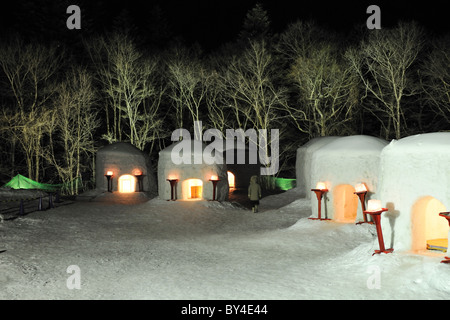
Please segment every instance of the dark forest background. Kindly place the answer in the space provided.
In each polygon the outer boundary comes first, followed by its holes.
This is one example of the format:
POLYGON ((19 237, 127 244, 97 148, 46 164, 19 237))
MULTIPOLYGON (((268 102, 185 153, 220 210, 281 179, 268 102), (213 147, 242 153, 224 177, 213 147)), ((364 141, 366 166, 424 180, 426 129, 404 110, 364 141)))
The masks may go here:
MULTIPOLYGON (((450 34, 429 29, 418 21, 397 20, 379 30, 369 30, 364 23, 367 16, 361 16, 361 22, 345 29, 334 29, 319 19, 293 19, 282 24, 272 22, 270 6, 243 2, 249 7, 244 14, 235 14, 232 18, 241 22, 224 29, 210 30, 201 20, 174 26, 170 8, 157 4, 125 9, 105 1, 77 1, 82 11, 81 30, 68 30, 66 25, 68 1, 44 1, 18 1, 10 11, 3 10, 1 18, 0 67, 0 182, 5 183, 18 172, 40 182, 53 183, 69 182, 81 177, 84 188, 92 188, 95 169, 95 152, 100 146, 117 141, 127 141, 149 154, 156 166, 159 151, 169 144, 172 131, 178 128, 193 130, 193 121, 202 121, 204 129, 215 128, 224 133, 226 129, 278 129, 280 133, 280 177, 295 178, 294 170, 296 149, 312 138, 330 135, 340 136, 362 134, 374 136, 389 140, 426 132, 446 131, 450 130, 450 34), (206 31, 194 37, 179 34, 179 28, 190 29, 206 31)), ((210 13, 213 8, 198 7, 186 5, 184 13, 202 9, 210 13)), ((225 14, 207 18, 228 23, 225 14)), ((66 192, 78 193, 77 187, 66 192)))

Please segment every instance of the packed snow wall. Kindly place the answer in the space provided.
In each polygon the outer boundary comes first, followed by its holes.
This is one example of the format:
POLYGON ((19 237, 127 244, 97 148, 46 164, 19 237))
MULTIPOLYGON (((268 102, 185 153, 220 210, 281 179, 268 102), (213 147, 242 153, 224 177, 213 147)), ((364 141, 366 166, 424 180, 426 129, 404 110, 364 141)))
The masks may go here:
POLYGON ((301 195, 305 196, 308 200, 311 196, 311 189, 316 185, 312 185, 311 180, 311 164, 312 156, 316 150, 333 141, 339 138, 338 137, 330 136, 328 137, 322 137, 314 138, 309 141, 297 149, 296 158, 296 185, 299 190, 301 190, 301 195))
POLYGON ((213 200, 213 195, 218 200, 222 201, 228 199, 228 194, 227 167, 220 153, 215 154, 215 159, 207 159, 203 156, 209 153, 205 144, 200 141, 195 140, 189 141, 187 140, 174 143, 159 153, 158 168, 158 193, 160 198, 167 200, 172 199, 172 191, 174 199, 181 200, 197 200, 195 199, 213 200), (212 178, 218 180, 214 193, 212 178), (168 179, 177 180, 172 187, 168 179))
POLYGON ((112 191, 131 192, 141 191, 156 195, 157 193, 157 186, 155 174, 152 169, 150 157, 145 153, 129 143, 123 142, 117 142, 99 149, 96 155, 96 188, 103 191, 108 191, 108 186, 107 173, 112 174, 111 181, 112 191))
MULTIPOLYGON (((376 194, 379 181, 379 169, 380 155, 383 149, 389 142, 375 137, 360 135, 337 138, 317 149, 311 154, 310 177, 311 190, 319 182, 324 182, 328 190, 325 194, 322 203, 322 218, 326 217, 341 222, 352 222, 364 220, 361 206, 359 202, 358 196, 354 193, 356 184, 363 183, 368 191, 366 199, 370 199, 375 192, 376 194)), ((318 202, 314 194, 311 198, 312 216, 318 216, 318 202)))
POLYGON ((450 211, 450 132, 416 135, 393 141, 381 152, 380 175, 381 181, 377 195, 381 201, 383 206, 389 210, 381 215, 381 222, 386 248, 392 247, 396 250, 406 250, 421 251, 426 250, 428 241, 435 239, 448 239, 448 223, 445 218, 439 216, 439 212, 450 211))

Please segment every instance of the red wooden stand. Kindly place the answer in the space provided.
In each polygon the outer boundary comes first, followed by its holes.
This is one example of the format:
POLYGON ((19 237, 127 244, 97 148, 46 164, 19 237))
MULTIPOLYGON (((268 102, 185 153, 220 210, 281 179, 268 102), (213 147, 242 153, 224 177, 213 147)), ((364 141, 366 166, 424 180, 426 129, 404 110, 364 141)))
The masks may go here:
MULTIPOLYGON (((442 212, 438 214, 440 215, 439 216, 446 218, 449 224, 450 227, 450 212, 442 212)), ((450 257, 446 256, 445 256, 444 260, 441 261, 441 263, 450 263, 450 257)), ((447 251, 448 253, 448 250, 447 251)))
POLYGON ((393 252, 393 248, 387 249, 385 249, 384 243, 381 226, 380 219, 381 213, 388 210, 389 209, 383 208, 379 209, 381 210, 371 211, 364 211, 364 213, 370 214, 375 223, 376 227, 379 244, 380 250, 375 250, 374 254, 386 253, 390 253, 393 252))
POLYGON ((174 194, 176 184, 178 181, 178 179, 168 179, 166 180, 170 182, 171 190, 171 199, 169 200, 174 201, 176 201, 176 197, 175 192, 174 194))
POLYGON ((315 220, 330 220, 332 219, 325 218, 321 218, 321 201, 323 197, 323 194, 329 190, 327 189, 311 189, 311 191, 314 191, 316 195, 318 202, 318 218, 310 218, 308 219, 315 220))
POLYGON ((209 182, 210 180, 213 184, 213 197, 212 201, 216 201, 216 186, 217 184, 220 180, 217 179, 217 180, 210 179, 209 182))
POLYGON ((360 192, 354 192, 358 197, 360 201, 363 213, 363 215, 364 221, 361 221, 356 223, 357 225, 360 224, 366 223, 373 224, 373 222, 372 221, 368 221, 367 218, 365 202, 365 197, 367 193, 367 191, 362 191, 360 192))

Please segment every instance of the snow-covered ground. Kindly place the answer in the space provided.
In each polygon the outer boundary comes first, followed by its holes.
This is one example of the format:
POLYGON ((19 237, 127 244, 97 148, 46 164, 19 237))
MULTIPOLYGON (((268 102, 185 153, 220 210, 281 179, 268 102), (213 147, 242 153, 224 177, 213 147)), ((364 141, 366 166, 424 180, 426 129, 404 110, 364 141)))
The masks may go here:
POLYGON ((344 224, 328 221, 315 221, 307 219, 311 214, 310 202, 299 197, 296 189, 283 193, 262 199, 260 213, 254 213, 230 202, 194 201, 167 201, 156 198, 149 200, 141 193, 127 196, 104 194, 91 201, 86 197, 70 203, 57 204, 57 208, 45 211, 37 211, 18 218, 0 223, 0 249, 6 249, 0 256, 0 299, 9 299, 237 299, 265 300, 270 299, 450 299, 450 265, 440 263, 444 254, 417 255, 403 252, 371 256, 378 247, 375 226, 344 224), (68 289, 77 282, 81 287, 68 289))

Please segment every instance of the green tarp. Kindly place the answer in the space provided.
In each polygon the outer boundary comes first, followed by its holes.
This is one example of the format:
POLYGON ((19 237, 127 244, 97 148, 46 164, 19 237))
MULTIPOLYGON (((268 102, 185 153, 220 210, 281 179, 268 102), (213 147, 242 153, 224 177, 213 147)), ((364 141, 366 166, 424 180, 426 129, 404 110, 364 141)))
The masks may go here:
POLYGON ((7 183, 3 187, 15 189, 35 189, 48 191, 52 192, 53 191, 57 191, 67 187, 74 182, 69 182, 65 184, 48 184, 40 183, 19 174, 14 177, 7 183))

